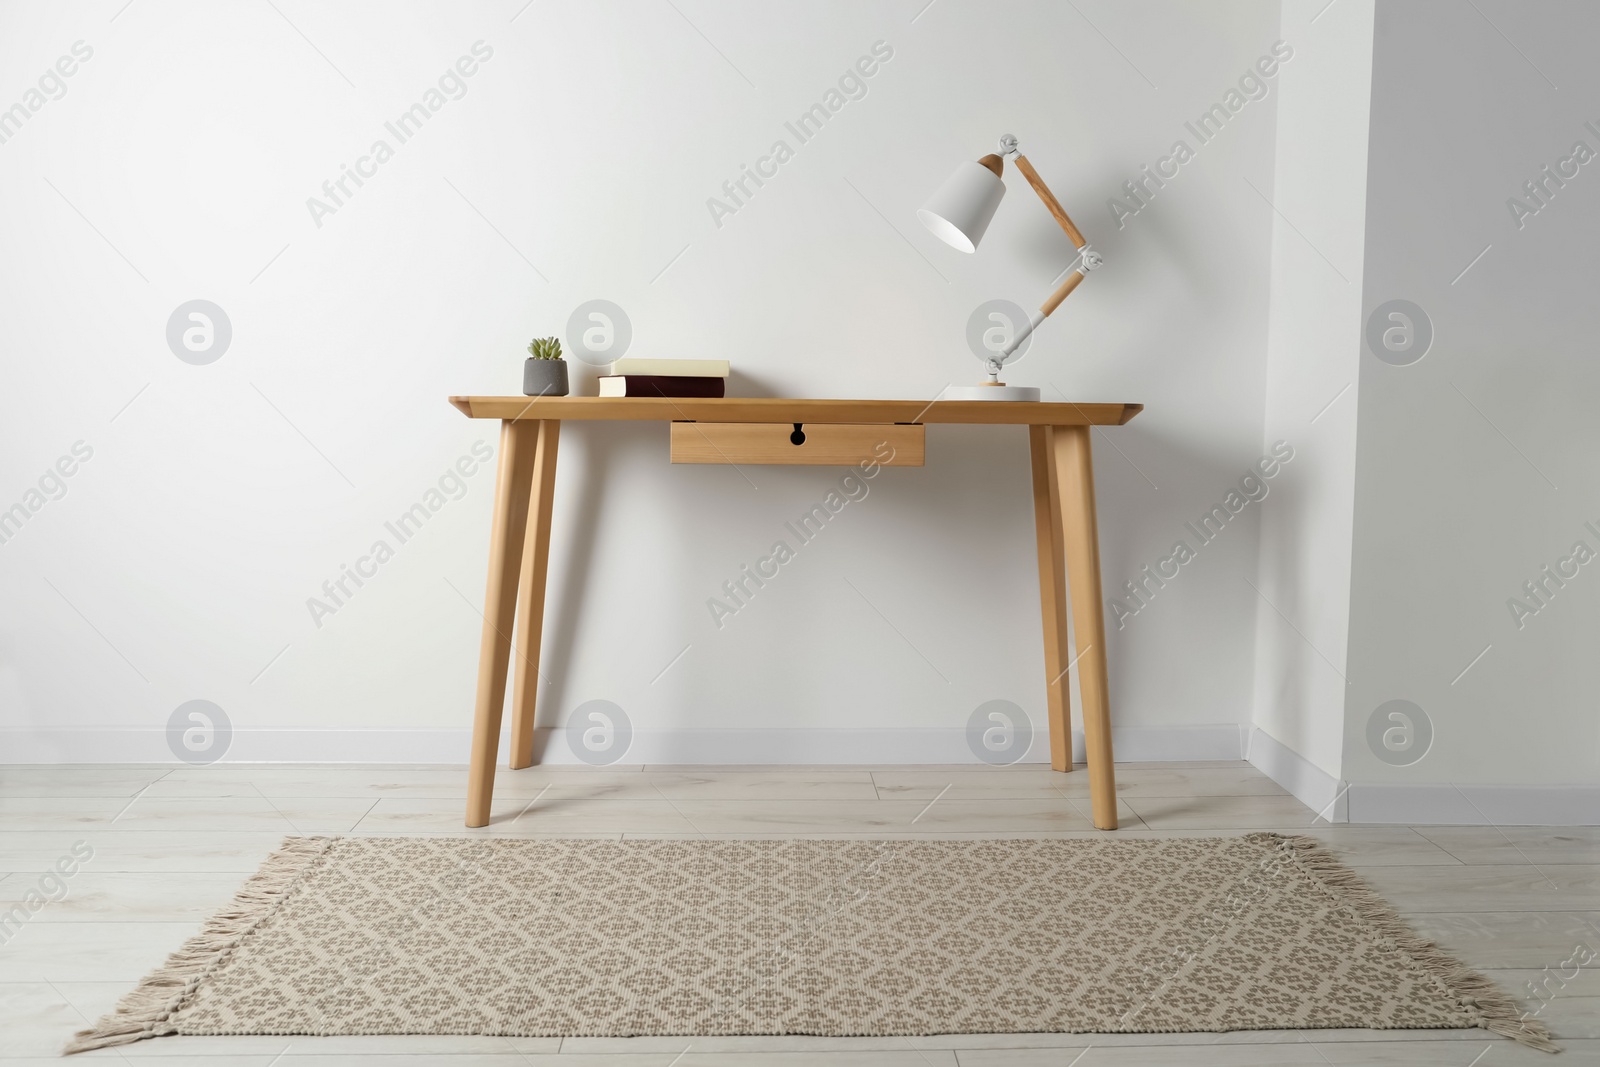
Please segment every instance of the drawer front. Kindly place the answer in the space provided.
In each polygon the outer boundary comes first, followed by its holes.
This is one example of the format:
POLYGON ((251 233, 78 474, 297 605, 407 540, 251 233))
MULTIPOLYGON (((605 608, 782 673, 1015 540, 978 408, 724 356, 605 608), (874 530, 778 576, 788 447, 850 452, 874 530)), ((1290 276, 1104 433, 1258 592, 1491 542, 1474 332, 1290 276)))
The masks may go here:
POLYGON ((671 463, 819 465, 844 466, 874 463, 885 466, 923 466, 925 429, 921 424, 803 424, 777 423, 715 423, 671 422, 670 455, 671 463))

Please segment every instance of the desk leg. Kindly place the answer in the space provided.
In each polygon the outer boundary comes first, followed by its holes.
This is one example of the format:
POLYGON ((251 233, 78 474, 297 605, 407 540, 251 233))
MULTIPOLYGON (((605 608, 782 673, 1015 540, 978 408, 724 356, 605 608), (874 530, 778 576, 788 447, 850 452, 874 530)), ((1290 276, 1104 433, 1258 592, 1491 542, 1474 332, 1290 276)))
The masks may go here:
POLYGON ((1066 606, 1062 527, 1058 505, 1059 493, 1051 426, 1030 426, 1029 431, 1043 629, 1051 769, 1064 772, 1073 770, 1070 725, 1070 695, 1068 670, 1066 606))
POLYGON ((532 766, 535 719, 552 512, 560 425, 560 420, 543 420, 538 423, 536 456, 534 460, 528 519, 518 586, 516 646, 510 745, 510 765, 514 770, 532 766))
POLYGON ((1117 829, 1118 822, 1109 711, 1104 624, 1091 447, 1091 426, 1055 426, 1050 432, 1054 456, 1058 498, 1070 595, 1094 825, 1101 829, 1117 829))
POLYGON ((516 600, 516 592, 526 523, 537 423, 502 420, 479 662, 466 817, 467 827, 485 826, 489 822, 516 600))

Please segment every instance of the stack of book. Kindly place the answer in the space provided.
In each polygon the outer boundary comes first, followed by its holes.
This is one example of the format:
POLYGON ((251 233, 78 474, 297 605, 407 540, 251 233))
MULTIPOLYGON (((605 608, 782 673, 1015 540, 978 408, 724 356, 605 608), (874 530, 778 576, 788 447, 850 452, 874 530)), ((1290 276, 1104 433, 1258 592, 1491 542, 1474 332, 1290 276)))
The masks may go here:
POLYGON ((726 360, 686 359, 656 359, 627 357, 613 362, 609 374, 599 377, 599 397, 643 397, 720 398, 724 396, 729 364, 726 360))

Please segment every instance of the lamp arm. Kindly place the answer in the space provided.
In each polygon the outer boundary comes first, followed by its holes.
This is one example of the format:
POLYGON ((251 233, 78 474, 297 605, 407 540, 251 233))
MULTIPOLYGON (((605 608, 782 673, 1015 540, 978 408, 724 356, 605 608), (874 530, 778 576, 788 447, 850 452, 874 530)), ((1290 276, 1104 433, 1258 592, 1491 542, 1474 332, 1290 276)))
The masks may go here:
POLYGON ((1070 274, 1067 278, 1045 301, 1041 306, 1040 310, 1044 316, 1048 316, 1073 292, 1086 276, 1085 270, 1081 266, 1070 274))
POLYGON ((1049 313, 1042 307, 1031 314, 1027 322, 1018 328, 1012 339, 996 358, 991 361, 991 377, 997 377, 999 368, 1011 357, 1049 313))
POLYGON ((1055 219, 1078 249, 1083 249, 1088 243, 1061 205, 1025 156, 1018 154, 1015 160, 1016 165, 1055 219))
MULTIPOLYGON (((1081 263, 1054 292, 1046 299, 1039 309, 1031 314, 1027 323, 1018 329, 1011 341, 1002 352, 1000 356, 1001 363, 1009 359, 1044 319, 1054 312, 1059 305, 1082 283, 1088 271, 1095 268, 1081 263)), ((1098 258, 1094 251, 1085 246, 1087 254, 1091 261, 1098 258)))
POLYGON ((1015 159, 1016 165, 1054 218, 1080 252, 1080 261, 1075 271, 1046 299, 1037 312, 1031 315, 1027 325, 1019 330, 1001 354, 1001 361, 1008 359, 1046 317, 1050 315, 1081 284, 1088 272, 1102 264, 1102 257, 1090 247, 1086 239, 1026 157, 1018 153, 1015 159))

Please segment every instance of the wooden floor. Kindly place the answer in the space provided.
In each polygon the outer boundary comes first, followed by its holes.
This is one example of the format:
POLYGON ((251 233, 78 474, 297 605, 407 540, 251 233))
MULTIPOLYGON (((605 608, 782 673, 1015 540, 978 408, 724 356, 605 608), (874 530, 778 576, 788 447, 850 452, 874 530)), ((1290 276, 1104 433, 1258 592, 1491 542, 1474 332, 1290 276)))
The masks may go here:
MULTIPOLYGON (((0 1065, 53 1062, 68 1035, 102 1013, 219 908, 286 834, 447 834, 627 836, 1090 836, 1086 774, 1059 775, 1041 768, 937 767, 541 767, 499 774, 494 822, 481 831, 463 829, 464 767, 235 765, 229 766, 0 767, 0 911, 19 900, 79 840, 95 849, 63 899, 47 904, 0 948, 0 1065)), ((1288 1031, 1171 1035, 969 1035, 906 1039, 740 1038, 675 1039, 329 1038, 294 1037, 164 1038, 82 1056, 144 1064, 306 1067, 324 1063, 521 1067, 1101 1067, 1116 1065, 1406 1064, 1479 1067, 1513 1064, 1600 1065, 1600 958, 1569 980, 1539 1013, 1567 1049, 1559 1061, 1478 1031, 1288 1031)), ((1600 829, 1329 826, 1246 763, 1119 764, 1118 784, 1124 836, 1231 834, 1259 828, 1313 834, 1335 848, 1419 928, 1517 993, 1547 973, 1557 976, 1578 945, 1600 952, 1600 829)))

